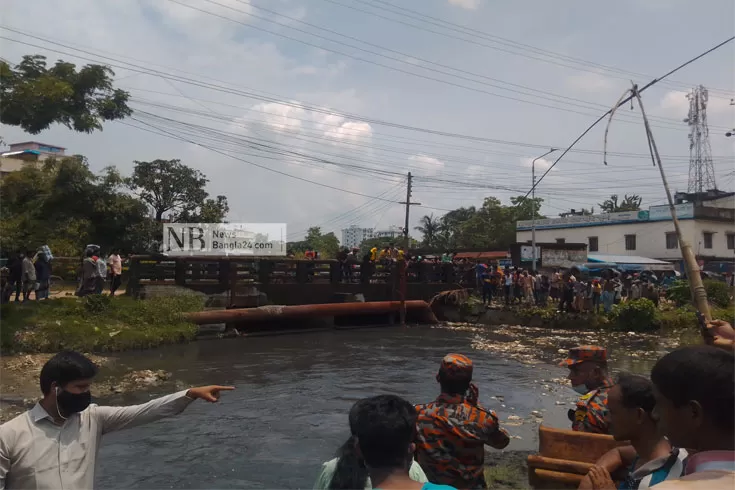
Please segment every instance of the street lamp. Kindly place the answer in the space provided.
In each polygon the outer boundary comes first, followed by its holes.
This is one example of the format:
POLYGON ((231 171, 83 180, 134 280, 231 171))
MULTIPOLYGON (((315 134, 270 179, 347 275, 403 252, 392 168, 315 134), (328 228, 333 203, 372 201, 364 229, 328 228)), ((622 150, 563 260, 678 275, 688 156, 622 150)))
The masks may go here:
POLYGON ((535 186, 536 182, 535 175, 535 162, 540 159, 548 155, 553 152, 558 150, 555 148, 551 148, 549 151, 538 157, 532 160, 532 232, 532 270, 535 274, 537 263, 536 232, 535 205, 535 186))

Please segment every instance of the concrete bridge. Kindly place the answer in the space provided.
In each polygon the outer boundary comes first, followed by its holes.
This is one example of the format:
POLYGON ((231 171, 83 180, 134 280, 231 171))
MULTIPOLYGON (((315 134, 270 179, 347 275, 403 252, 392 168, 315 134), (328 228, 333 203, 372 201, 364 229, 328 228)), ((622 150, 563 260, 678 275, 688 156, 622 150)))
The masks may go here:
MULTIPOLYGON (((294 305, 341 302, 346 294, 362 294, 366 301, 388 301, 401 299, 401 274, 396 263, 381 264, 363 263, 352 264, 349 275, 345 276, 342 264, 334 260, 295 260, 283 258, 219 257, 171 257, 142 255, 131 257, 127 293, 137 297, 145 287, 170 285, 184 287, 210 295, 229 293, 229 307, 257 306, 258 293, 264 293, 272 304, 294 305)), ((474 286, 474 272, 471 264, 447 264, 419 263, 408 265, 406 269, 406 300, 429 300, 439 292, 474 286)))

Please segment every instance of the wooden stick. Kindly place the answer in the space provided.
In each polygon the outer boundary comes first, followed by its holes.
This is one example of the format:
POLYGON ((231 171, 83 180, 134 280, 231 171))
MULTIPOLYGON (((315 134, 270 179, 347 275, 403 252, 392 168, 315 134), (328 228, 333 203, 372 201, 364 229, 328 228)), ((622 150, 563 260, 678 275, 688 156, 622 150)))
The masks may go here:
POLYGON ((688 279, 695 306, 704 317, 708 323, 712 320, 711 314, 707 297, 696 258, 691 246, 683 237, 677 216, 675 207, 664 171, 661 160, 642 102, 637 86, 634 83, 632 91, 637 99, 640 107, 652 155, 659 168, 664 187, 667 197, 670 211, 684 261, 688 279))

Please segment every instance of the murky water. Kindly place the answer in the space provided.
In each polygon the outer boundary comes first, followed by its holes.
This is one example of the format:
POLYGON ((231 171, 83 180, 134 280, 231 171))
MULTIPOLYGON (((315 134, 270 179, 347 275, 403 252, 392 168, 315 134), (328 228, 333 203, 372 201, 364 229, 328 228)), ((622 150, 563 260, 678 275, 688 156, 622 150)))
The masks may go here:
MULTIPOLYGON (((554 364, 568 347, 583 344, 607 345, 612 358, 612 368, 647 373, 660 354, 676 346, 674 342, 655 335, 550 330, 525 327, 477 327, 457 324, 442 328, 414 327, 405 329, 399 327, 333 331, 314 334, 207 341, 123 355, 117 365, 119 369, 164 369, 173 373, 171 385, 158 388, 155 395, 195 385, 232 383, 238 390, 226 394, 218 405, 196 402, 177 418, 106 436, 100 455, 98 488, 311 488, 322 462, 331 458, 348 435, 347 412, 355 400, 380 393, 398 394, 415 403, 430 401, 439 393, 435 377, 440 359, 448 352, 468 353, 475 363, 475 380, 479 387, 481 403, 497 412, 504 427, 514 436, 506 451, 537 449, 537 423, 568 428, 567 414, 577 395, 559 382, 568 372, 554 364)), ((154 392, 106 399, 102 402, 128 404, 149 400, 154 392)))
MULTIPOLYGON (((514 437, 507 450, 530 450, 537 447, 536 433, 540 415, 549 426, 568 426, 566 413, 575 395, 570 389, 548 380, 565 376, 564 370, 554 366, 524 364, 492 352, 472 349, 477 333, 445 329, 393 327, 302 335, 197 342, 123 357, 121 361, 133 368, 167 369, 179 385, 234 384, 238 390, 226 394, 217 406, 197 402, 176 418, 106 436, 101 452, 97 483, 98 488, 310 488, 323 461, 329 459, 348 435, 347 412, 355 400, 377 394, 393 392, 415 403, 430 401, 439 393, 435 377, 440 359, 449 351, 468 353, 475 362, 475 379, 479 387, 481 403, 497 411, 514 437)), ((104 401, 128 404, 147 400, 154 394, 144 393, 104 401)))

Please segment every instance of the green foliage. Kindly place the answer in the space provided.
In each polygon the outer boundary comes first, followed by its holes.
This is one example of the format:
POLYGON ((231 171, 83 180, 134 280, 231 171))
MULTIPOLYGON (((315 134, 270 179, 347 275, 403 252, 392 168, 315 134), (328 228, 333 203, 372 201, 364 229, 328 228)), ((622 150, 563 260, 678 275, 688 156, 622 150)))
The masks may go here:
POLYGON ((614 194, 602 203, 598 203, 598 205, 601 209, 601 211, 607 213, 631 211, 639 211, 642 200, 641 196, 636 195, 625 195, 622 202, 618 203, 618 195, 614 194))
POLYGON ((623 331, 635 331, 637 332, 655 330, 658 326, 656 321, 657 311, 655 304, 651 300, 644 298, 628 301, 614 306, 610 314, 615 329, 623 331))
POLYGON ((19 250, 34 250, 42 244, 47 244, 56 256, 79 256, 85 244, 96 243, 106 251, 113 246, 125 251, 146 251, 153 231, 145 204, 124 192, 121 180, 115 169, 107 168, 99 176, 91 172, 85 159, 80 156, 58 159, 51 159, 38 166, 26 166, 21 170, 5 176, 0 182, 0 197, 2 201, 0 225, 0 249, 7 253, 19 250))
POLYGON ((439 219, 434 217, 433 213, 430 215, 424 215, 420 220, 420 226, 415 227, 415 230, 421 232, 423 237, 422 244, 425 247, 432 248, 439 245, 439 236, 442 229, 442 223, 439 219))
POLYGON ((161 222, 164 214, 168 214, 169 220, 183 222, 222 222, 229 210, 226 196, 219 196, 215 199, 209 199, 205 187, 208 181, 205 175, 199 171, 182 164, 179 159, 167 160, 158 159, 150 162, 136 161, 132 177, 126 181, 130 188, 147 204, 153 209, 156 221, 161 222))
POLYGON ((298 254, 302 254, 308 249, 319 251, 320 258, 329 259, 335 258, 339 248, 339 240, 333 232, 323 234, 320 227, 312 227, 308 229, 307 234, 304 240, 296 242, 289 242, 287 245, 288 250, 298 254))
POLYGON ((505 206, 496 197, 486 197, 480 209, 473 206, 459 208, 449 212, 437 220, 431 216, 425 216, 417 230, 422 232, 425 246, 437 249, 453 250, 463 248, 506 249, 516 241, 516 232, 515 225, 516 221, 544 217, 538 213, 544 200, 540 198, 532 199, 519 196, 511 198, 511 205, 505 206))
POLYGON ((181 296, 154 298, 146 300, 136 300, 123 296, 114 298, 94 295, 82 299, 66 298, 23 304, 5 304, 0 311, 2 318, 1 340, 3 352, 54 352, 64 349, 70 349, 89 352, 115 351, 148 348, 164 344, 192 340, 196 334, 196 325, 185 321, 181 315, 186 312, 199 311, 204 307, 204 300, 197 296, 181 296))
POLYGON ((129 94, 122 90, 113 88, 114 73, 110 68, 100 65, 87 65, 77 71, 74 64, 58 60, 55 65, 48 69, 44 55, 24 56, 18 65, 12 67, 4 61, 0 61, 0 97, 3 107, 0 113, 0 123, 17 126, 32 134, 37 134, 54 124, 58 123, 76 131, 89 133, 102 129, 102 122, 121 119, 133 113, 128 106, 129 94))
MULTIPOLYGON (((720 281, 710 280, 703 281, 709 302, 720 307, 727 307, 731 302, 733 292, 732 288, 728 287, 726 283, 720 281)), ((667 299, 673 301, 679 306, 691 303, 692 297, 689 282, 685 280, 680 280, 672 284, 667 290, 666 295, 667 299)))

